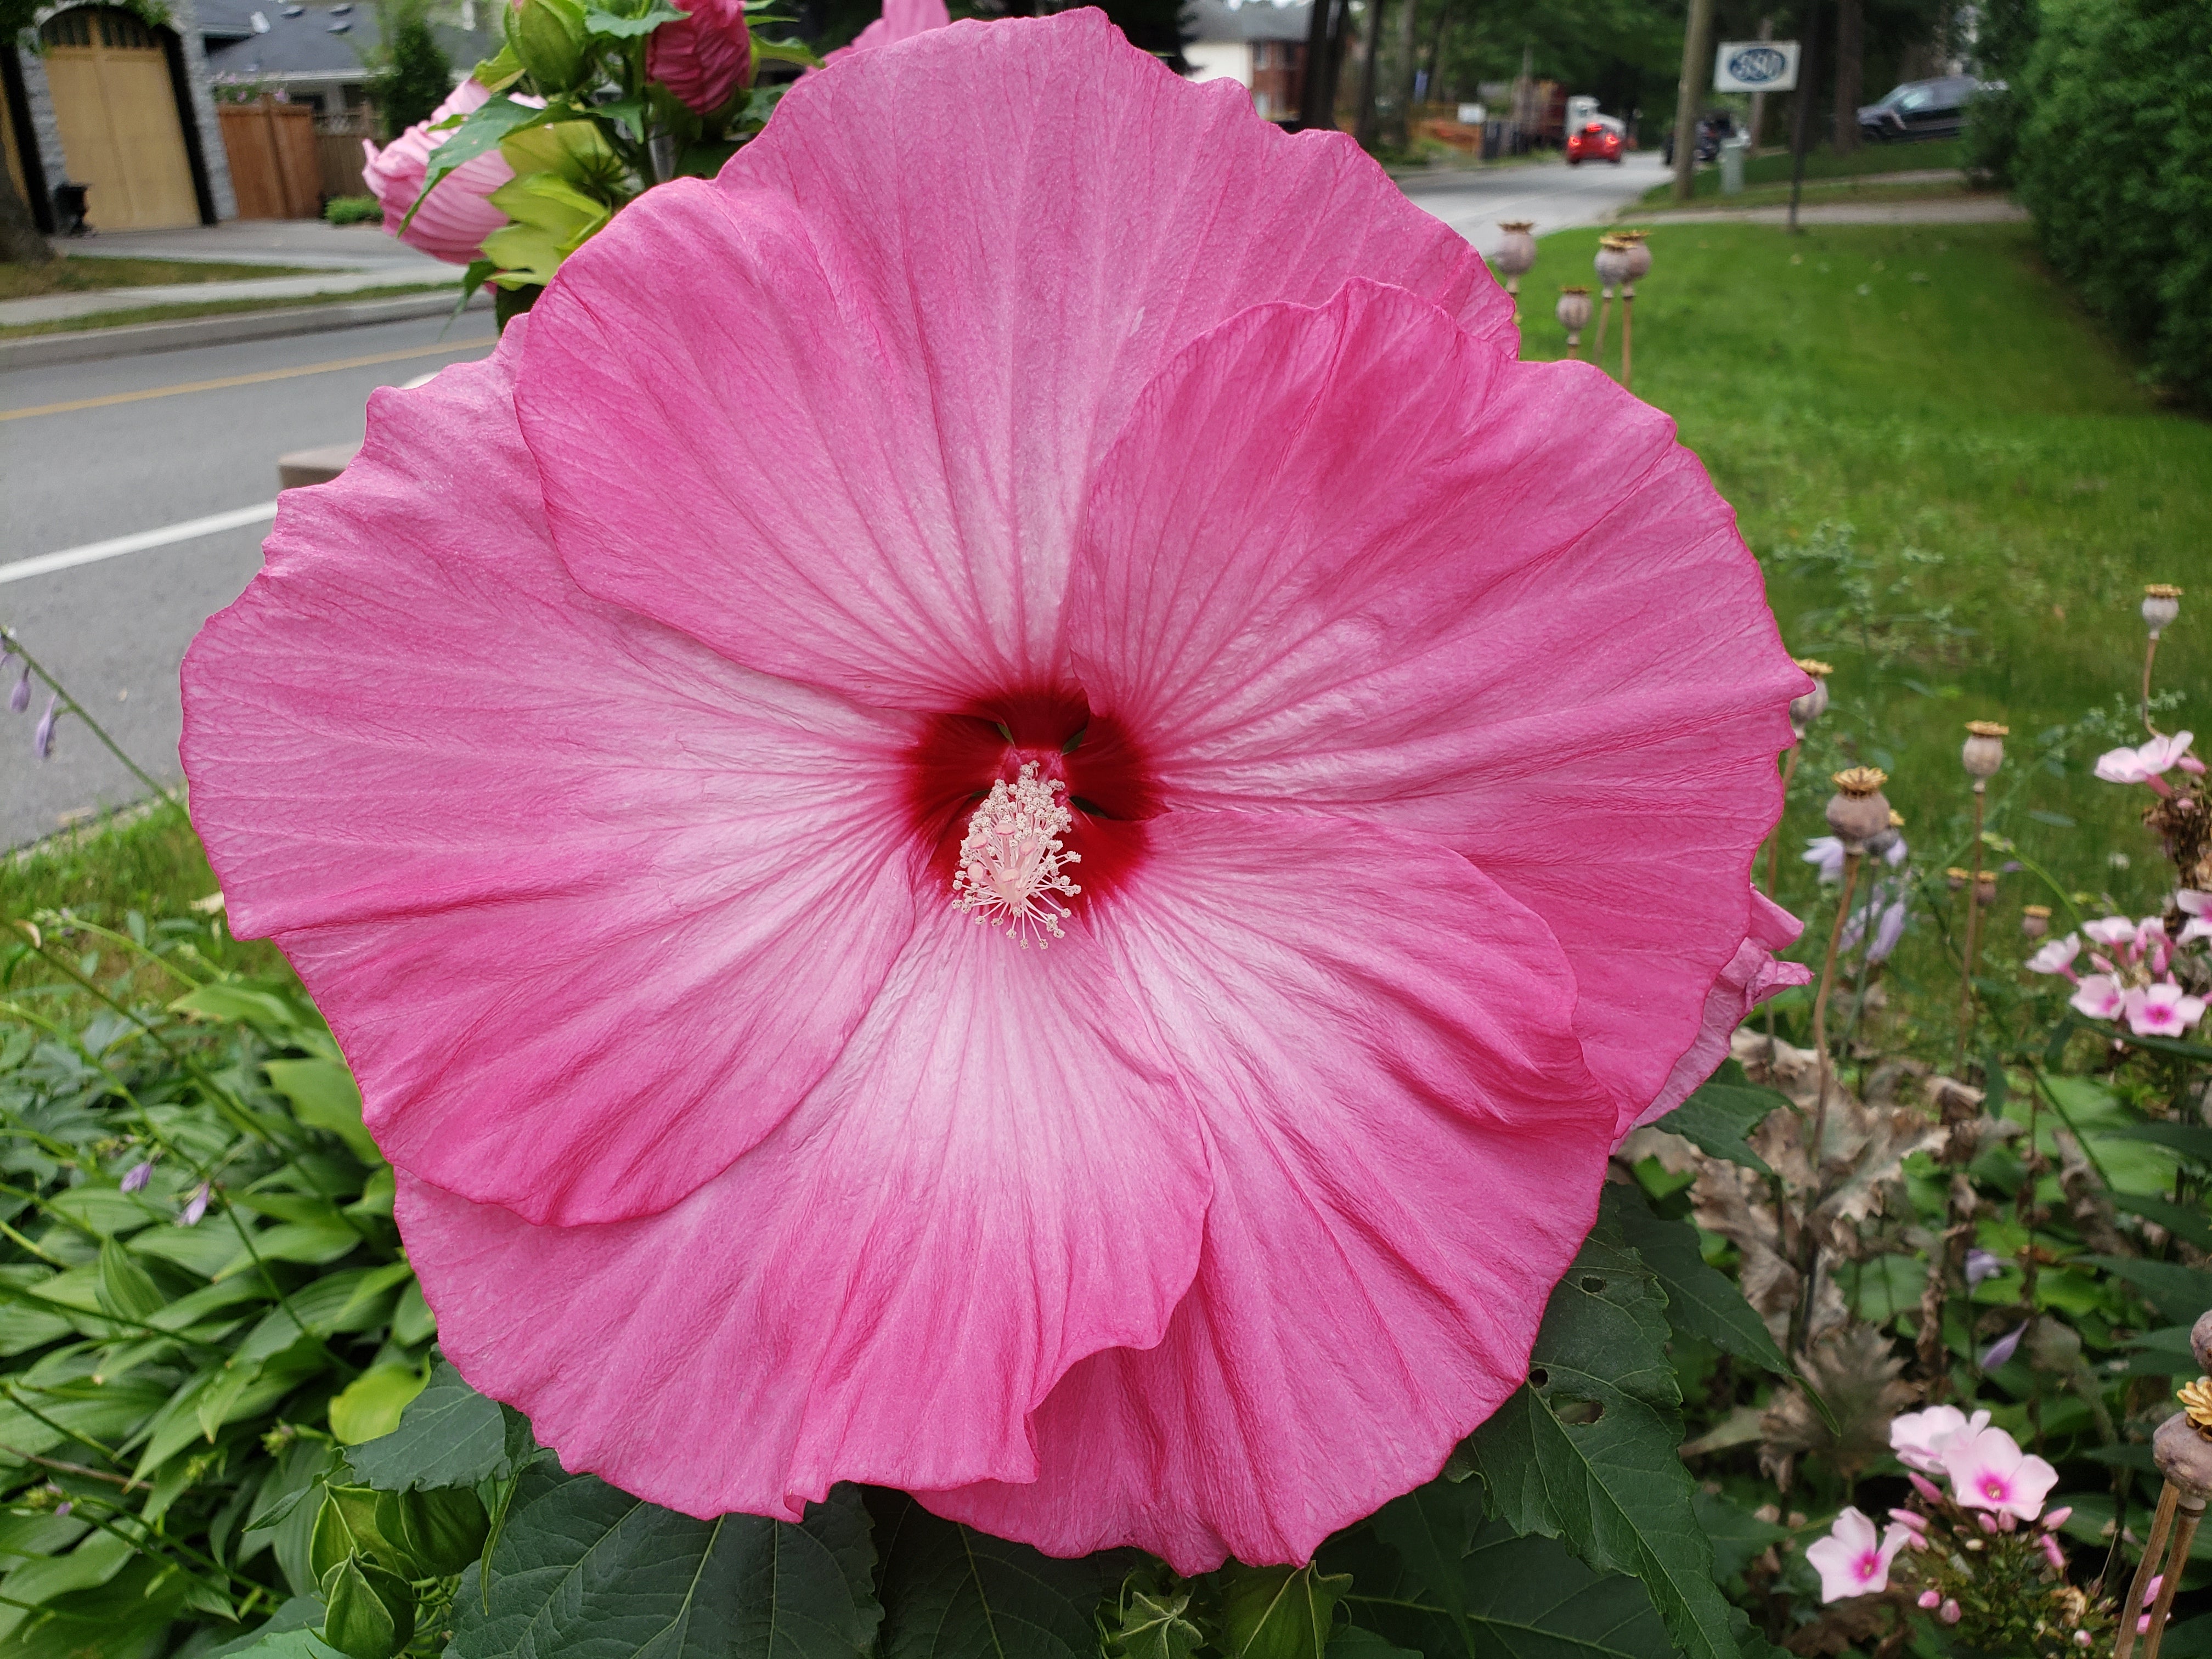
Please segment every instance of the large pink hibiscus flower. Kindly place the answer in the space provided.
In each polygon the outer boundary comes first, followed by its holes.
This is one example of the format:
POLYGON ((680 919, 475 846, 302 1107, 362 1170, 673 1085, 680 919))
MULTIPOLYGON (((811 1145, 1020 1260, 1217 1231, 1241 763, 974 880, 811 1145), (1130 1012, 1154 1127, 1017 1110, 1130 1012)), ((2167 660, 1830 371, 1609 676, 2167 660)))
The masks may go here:
POLYGON ((1304 1559, 1322 1536, 1425 1478, 1521 1379, 1545 1298, 1586 1231, 1615 1138, 1711 1061, 1787 936, 1747 886, 1799 690, 1728 508, 1662 418, 1586 366, 1516 363, 1508 302, 1463 240, 1407 204, 1346 138, 1277 132, 1232 86, 1190 87, 1083 12, 933 31, 806 79, 720 179, 655 189, 580 252, 489 361, 373 400, 366 448, 337 483, 286 497, 262 576, 197 642, 185 670, 191 802, 242 933, 276 937, 334 1024, 400 1182, 399 1218, 448 1354, 477 1388, 522 1407, 565 1463, 683 1510, 792 1515, 847 1478, 915 1490, 934 1510, 1063 1554, 1133 1542, 1184 1568, 1304 1559))

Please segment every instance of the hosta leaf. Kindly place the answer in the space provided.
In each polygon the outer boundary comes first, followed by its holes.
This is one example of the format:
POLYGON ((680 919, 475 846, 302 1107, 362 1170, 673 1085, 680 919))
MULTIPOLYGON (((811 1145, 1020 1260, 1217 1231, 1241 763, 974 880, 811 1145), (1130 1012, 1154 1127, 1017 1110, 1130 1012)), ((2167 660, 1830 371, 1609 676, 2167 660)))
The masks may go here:
POLYGON ((1695 1229, 1686 1223, 1663 1218, 1631 1195, 1614 1206, 1626 1241, 1656 1276, 1667 1300, 1667 1317, 1673 1330, 1697 1334, 1722 1350, 1777 1374, 1789 1375, 1788 1364, 1760 1316, 1750 1307, 1735 1281, 1705 1263, 1695 1229))
POLYGON ((1533 1353, 1531 1377, 1467 1443, 1473 1461, 1487 1486, 1492 1512, 1517 1532, 1560 1538, 1589 1567, 1641 1579, 1677 1646, 1692 1659, 1736 1659, 1743 1617, 1726 1603, 1714 1582, 1712 1552, 1692 1508, 1695 1486, 1675 1451, 1682 1437, 1678 1388, 1663 1349, 1668 1334, 1664 1298, 1655 1277, 1620 1237, 1616 1213, 1604 1212, 1552 1297, 1533 1353))
POLYGON ((738 1514, 703 1522, 645 1503, 589 1476, 568 1476, 547 1462, 526 1473, 491 1554, 488 1583, 472 1566, 459 1588, 449 1659, 535 1659, 572 1654, 609 1659, 649 1652, 652 1659, 860 1659, 872 1654, 880 1612, 870 1587, 873 1560, 867 1515, 857 1487, 840 1486, 796 1525, 738 1514))
POLYGON ((1120 1556, 1096 1555, 1076 1560, 1057 1559, 932 1516, 904 1494, 878 1491, 870 1495, 884 1565, 884 1659, 1093 1659, 1099 1645, 1094 1615, 1099 1600, 1127 1565, 1120 1556))
POLYGON ((111 1237, 101 1243, 99 1260, 100 1304, 110 1311, 139 1322, 147 1321, 166 1305, 167 1298, 145 1268, 133 1260, 120 1243, 111 1237))
POLYGON ((2087 1255, 2075 1259, 2079 1265, 2094 1266, 2128 1282, 2161 1317, 2174 1323, 2189 1323, 2212 1304, 2212 1273, 2173 1263, 2103 1255, 2087 1255))
POLYGON ((424 1388, 407 1403, 396 1428, 388 1434, 350 1447, 345 1455, 361 1482, 382 1491, 398 1491, 472 1486, 483 1480, 508 1479, 530 1460, 536 1449, 520 1415, 471 1389, 451 1364, 440 1362, 424 1388))
POLYGON ((1772 1110, 1790 1103, 1780 1093, 1749 1083, 1738 1063, 1729 1060, 1674 1110, 1657 1120, 1657 1127, 1686 1137, 1708 1154, 1748 1167, 1762 1176, 1772 1176, 1771 1168, 1746 1144, 1747 1137, 1772 1110))
POLYGON ((1356 1626, 1351 1626, 1338 1630, 1327 1650, 1327 1659, 1425 1659, 1420 1654, 1397 1646, 1374 1631, 1356 1626))
POLYGON ((373 1165, 381 1162, 381 1154, 363 1126, 362 1094, 349 1070, 337 1060, 314 1058, 269 1060, 264 1066, 272 1086, 287 1098, 301 1123, 336 1134, 365 1163, 373 1165))
POLYGON ((1334 1622, 1334 1609, 1353 1583, 1350 1575, 1327 1575, 1312 1564, 1298 1569, 1284 1566, 1257 1568, 1233 1565, 1224 1571, 1222 1648, 1231 1659, 1324 1659, 1334 1622))

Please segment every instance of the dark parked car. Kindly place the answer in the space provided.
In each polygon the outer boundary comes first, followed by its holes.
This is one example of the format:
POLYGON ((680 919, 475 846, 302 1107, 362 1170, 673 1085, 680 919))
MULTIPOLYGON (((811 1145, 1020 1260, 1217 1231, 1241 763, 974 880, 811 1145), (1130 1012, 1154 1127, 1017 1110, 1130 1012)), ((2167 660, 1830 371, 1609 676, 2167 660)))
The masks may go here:
MULTIPOLYGON (((1723 141, 1733 135, 1735 130, 1733 117, 1727 111, 1717 111, 1707 113, 1698 124, 1694 160, 1700 164, 1717 160, 1723 141)), ((1662 161, 1670 167, 1674 162, 1674 140, 1671 131, 1662 144, 1662 161)))
POLYGON ((1904 83, 1893 88, 1881 100, 1857 111, 1858 122, 1866 138, 1878 142, 1954 137, 1963 130, 1967 103, 1981 85, 1973 76, 1960 76, 1904 83))

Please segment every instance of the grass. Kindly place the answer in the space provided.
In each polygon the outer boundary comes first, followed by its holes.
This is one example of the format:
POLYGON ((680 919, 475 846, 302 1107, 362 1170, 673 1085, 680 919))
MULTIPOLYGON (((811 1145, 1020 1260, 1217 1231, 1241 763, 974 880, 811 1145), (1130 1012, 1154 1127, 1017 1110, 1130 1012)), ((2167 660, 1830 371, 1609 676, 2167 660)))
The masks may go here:
MULTIPOLYGON (((2146 639, 2137 610, 2144 582, 2176 581, 2193 590, 2160 648, 2158 684, 2186 698, 2166 724, 2212 728, 2204 694, 2212 679, 2212 425, 2165 407, 2038 264, 2028 226, 1817 227, 1794 239, 1777 227, 1702 223, 1658 229, 1636 308, 1636 393, 1675 416, 1682 440, 1703 458, 1765 568, 1785 642, 1834 663, 1833 709, 1816 729, 1792 793, 1780 896, 1802 916, 1827 910, 1796 854, 1820 823, 1829 772, 1857 759, 1883 767, 1919 864, 1965 863, 1969 796, 1958 756, 1967 719, 2009 724, 2007 767, 1991 786, 1990 824, 2089 908, 2148 914, 2168 887, 2171 872, 2138 821, 2148 793, 2095 781, 2088 766, 2101 750, 2142 738, 2132 719, 2146 639)), ((1547 236, 1527 292, 1588 276, 1597 231, 1547 236)), ((2016 955, 2020 905, 2057 901, 2025 870, 2004 878, 1990 937, 2016 955)), ((1923 918, 1893 971, 1955 988, 1923 918)), ((1558 325, 1532 309, 1524 329, 1529 356, 1561 355, 1558 325)), ((1617 369, 1618 318, 1607 349, 1617 369)))
POLYGON ((0 262, 0 301, 125 288, 248 279, 315 274, 309 268, 241 263, 219 263, 131 258, 84 257, 70 255, 38 265, 0 262))
MULTIPOLYGON (((1844 205, 1875 206, 1903 202, 1978 199, 1991 193, 1972 190, 1963 180, 1892 183, 1878 179, 1807 182, 1802 191, 1802 205, 1808 208, 1844 205)), ((1785 184, 1750 186, 1738 195, 1698 199, 1680 210, 1662 196, 1656 203, 1647 198, 1637 212, 1656 219, 1673 211, 1710 212, 1717 208, 1729 210, 1788 206, 1792 187, 1785 184)))
MULTIPOLYGON (((1804 179, 1824 180, 1905 172, 1962 170, 1966 164, 1963 140, 1951 139, 1867 145, 1848 155, 1821 149, 1807 154, 1804 179)), ((1786 149, 1746 158, 1745 173, 1747 186, 1790 183, 1793 162, 1786 149)), ((1721 170, 1717 163, 1699 167, 1692 174, 1692 198, 1720 198, 1721 170)), ((1672 181, 1647 191, 1642 201, 1655 207, 1671 200, 1672 181)))
POLYGON ((185 302, 100 312, 78 317, 0 326, 0 340, 240 313, 295 309, 301 307, 355 303, 453 289, 455 282, 397 285, 341 292, 276 298, 252 297, 206 302, 185 302))

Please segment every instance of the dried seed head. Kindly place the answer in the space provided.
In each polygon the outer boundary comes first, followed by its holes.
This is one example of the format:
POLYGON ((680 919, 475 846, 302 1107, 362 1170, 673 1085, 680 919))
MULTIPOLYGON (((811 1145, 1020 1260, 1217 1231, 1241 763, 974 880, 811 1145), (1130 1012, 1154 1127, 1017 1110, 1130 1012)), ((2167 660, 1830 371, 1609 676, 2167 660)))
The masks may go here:
POLYGON ((2177 619, 2183 589, 2170 584, 2147 584, 2140 611, 2151 637, 2154 639, 2177 619))
POLYGON ((1500 228, 1504 234, 1503 244, 1489 262, 1494 270, 1506 276, 1516 278, 1526 275, 1534 264, 1537 255, 1537 246, 1532 234, 1534 222, 1510 221, 1500 222, 1500 228))
POLYGON ((2041 939, 2048 933, 2051 912, 2049 907, 2036 905, 2024 906, 2021 920, 2021 928, 2025 936, 2032 939, 2041 939))
POLYGON ((2008 734, 2008 726, 1988 721, 1977 720, 1967 723, 1968 736, 1961 750, 1961 763, 1967 773, 1978 780, 1986 780, 2000 770, 2004 755, 2002 738, 2008 734))
POLYGON ((1790 717, 1795 732, 1801 740, 1812 724, 1818 720, 1829 706, 1829 695, 1826 678, 1833 672, 1831 665, 1816 659, 1793 659, 1796 666, 1813 678, 1813 689, 1792 700, 1790 705, 1790 717))
POLYGON ((1618 237, 1607 236, 1601 239, 1593 263, 1595 273, 1601 283, 1608 289, 1620 285, 1630 280, 1632 264, 1631 244, 1618 237))
POLYGON ((1972 878, 1970 872, 1963 868, 1954 866, 1946 869, 1945 874, 1948 888, 1954 892, 1962 890, 1972 878))
POLYGON ((1977 903, 1984 906, 1993 904, 1996 896, 1998 872, 1985 869, 1975 878, 1975 899, 1977 903))
POLYGON ((1592 310, 1589 288, 1583 286, 1567 286, 1561 289, 1555 312, 1558 321, 1571 334, 1577 334, 1589 324, 1592 310))
POLYGON ((1837 792, 1825 810, 1827 823, 1849 851, 1863 850, 1865 844, 1888 827, 1891 809, 1881 791, 1887 776, 1877 769, 1856 767, 1832 775, 1837 792))

